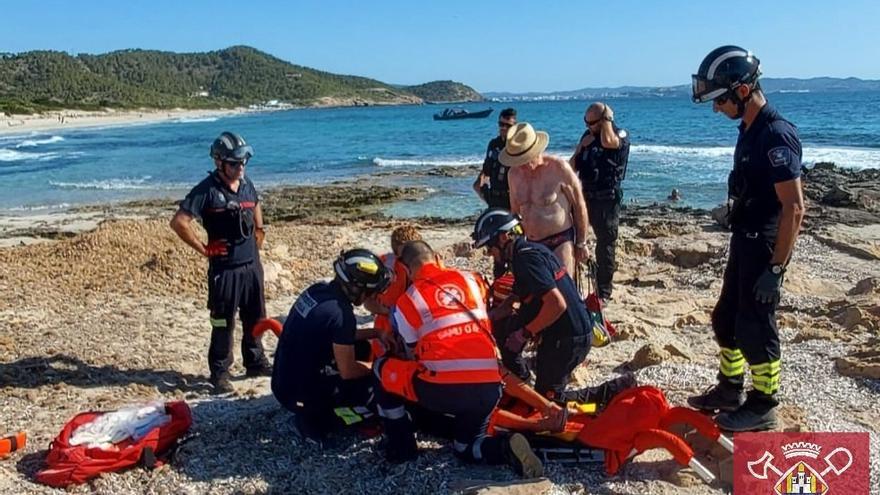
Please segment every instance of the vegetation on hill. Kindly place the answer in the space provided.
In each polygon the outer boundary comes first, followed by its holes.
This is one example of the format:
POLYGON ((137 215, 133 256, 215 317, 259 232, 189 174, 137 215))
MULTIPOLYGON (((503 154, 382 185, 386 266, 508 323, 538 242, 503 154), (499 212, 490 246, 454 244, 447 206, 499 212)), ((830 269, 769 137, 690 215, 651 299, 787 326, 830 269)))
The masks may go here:
POLYGON ((469 86, 456 82, 447 80, 445 81, 435 81, 419 85, 411 86, 405 86, 402 88, 424 100, 430 102, 451 102, 474 101, 483 101, 484 99, 482 95, 469 86))
MULTIPOLYGON (((406 88, 400 88, 369 78, 334 74, 292 64, 247 46, 238 46, 205 53, 178 53, 142 50, 123 50, 100 55, 82 54, 75 56, 55 51, 35 51, 18 54, 0 54, 0 110, 9 113, 27 113, 64 108, 94 109, 105 108, 213 108, 260 104, 273 100, 294 105, 311 105, 329 101, 342 101, 350 104, 421 103, 421 98, 406 88)), ((444 95, 442 89, 447 83, 429 83, 431 98, 457 100, 465 86, 454 84, 454 95, 444 95)))

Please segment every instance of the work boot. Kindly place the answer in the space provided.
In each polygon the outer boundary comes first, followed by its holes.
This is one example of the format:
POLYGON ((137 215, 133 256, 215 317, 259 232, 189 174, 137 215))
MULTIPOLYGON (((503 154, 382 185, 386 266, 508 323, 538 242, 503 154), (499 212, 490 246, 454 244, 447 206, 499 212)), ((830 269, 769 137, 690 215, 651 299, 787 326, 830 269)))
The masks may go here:
POLYGON ((411 420, 407 417, 393 420, 385 420, 384 424, 385 430, 385 436, 382 443, 384 446, 386 461, 397 464, 413 460, 418 456, 418 449, 416 441, 415 434, 411 420))
POLYGON ((734 411, 721 413, 715 419, 716 424, 723 430, 731 432, 745 432, 754 431, 773 430, 778 427, 777 417, 775 407, 763 412, 744 406, 734 411))
POLYGON ((543 466, 539 458, 533 451, 527 439, 521 433, 513 433, 507 440, 507 458, 508 462, 520 476, 526 479, 537 478, 542 477, 544 472, 543 466))
POLYGON ((305 442, 310 443, 319 447, 323 447, 323 444, 326 437, 324 430, 313 421, 309 420, 304 412, 299 412, 294 414, 294 431, 297 437, 298 437, 305 442))
POLYGON ((234 388, 230 380, 230 376, 228 372, 223 372, 218 374, 211 377, 210 382, 213 387, 213 394, 224 394, 234 392, 234 388))
POLYGON ((721 382, 706 389, 705 393, 698 395, 689 397, 687 400, 688 405, 696 409, 710 412, 721 411, 734 411, 738 410, 745 400, 742 389, 721 382))
POLYGON ((272 365, 265 361, 255 366, 246 369, 246 376, 250 378, 257 377, 272 377, 273 369, 272 365))

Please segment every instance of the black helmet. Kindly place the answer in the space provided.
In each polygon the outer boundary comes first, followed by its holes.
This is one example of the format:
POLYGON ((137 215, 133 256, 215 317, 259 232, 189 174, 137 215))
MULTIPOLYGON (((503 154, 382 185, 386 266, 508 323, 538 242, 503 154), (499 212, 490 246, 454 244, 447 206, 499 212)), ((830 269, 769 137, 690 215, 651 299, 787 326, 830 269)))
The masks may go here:
POLYGON ((510 232, 521 235, 522 231, 520 220, 518 216, 502 208, 489 208, 482 213, 476 222, 472 236, 474 241, 473 248, 479 248, 486 245, 500 234, 510 232))
POLYGON ((341 253, 334 263, 334 270, 339 281, 347 287, 377 293, 382 292, 391 283, 391 274, 379 257, 365 249, 353 249, 341 253))
POLYGON ((223 161, 246 161, 254 155, 253 149, 240 135, 226 131, 216 138, 213 143, 210 150, 210 157, 223 161))
POLYGON ((744 84, 754 84, 760 75, 760 60, 750 52, 740 47, 729 45, 717 48, 708 54, 703 60, 696 74, 692 75, 692 98, 695 103, 705 103, 725 94, 744 84))

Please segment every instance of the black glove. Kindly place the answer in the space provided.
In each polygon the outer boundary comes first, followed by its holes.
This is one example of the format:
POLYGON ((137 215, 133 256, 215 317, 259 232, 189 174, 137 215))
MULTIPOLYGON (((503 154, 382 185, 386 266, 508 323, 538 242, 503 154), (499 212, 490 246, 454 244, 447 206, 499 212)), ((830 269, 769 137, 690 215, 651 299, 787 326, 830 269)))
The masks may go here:
POLYGON ((753 289, 757 302, 765 304, 774 304, 779 302, 781 294, 781 288, 783 281, 783 273, 775 274, 769 268, 760 275, 753 289))

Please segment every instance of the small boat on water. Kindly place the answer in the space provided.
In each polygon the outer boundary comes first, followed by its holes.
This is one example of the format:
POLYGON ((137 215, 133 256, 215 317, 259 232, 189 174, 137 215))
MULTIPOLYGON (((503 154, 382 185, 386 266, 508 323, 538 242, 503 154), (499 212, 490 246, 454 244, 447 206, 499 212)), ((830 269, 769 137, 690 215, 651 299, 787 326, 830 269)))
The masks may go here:
POLYGON ((492 113, 493 109, 488 109, 476 112, 471 112, 461 108, 446 108, 443 112, 434 114, 433 117, 434 120, 450 120, 463 119, 484 118, 488 116, 492 113))

